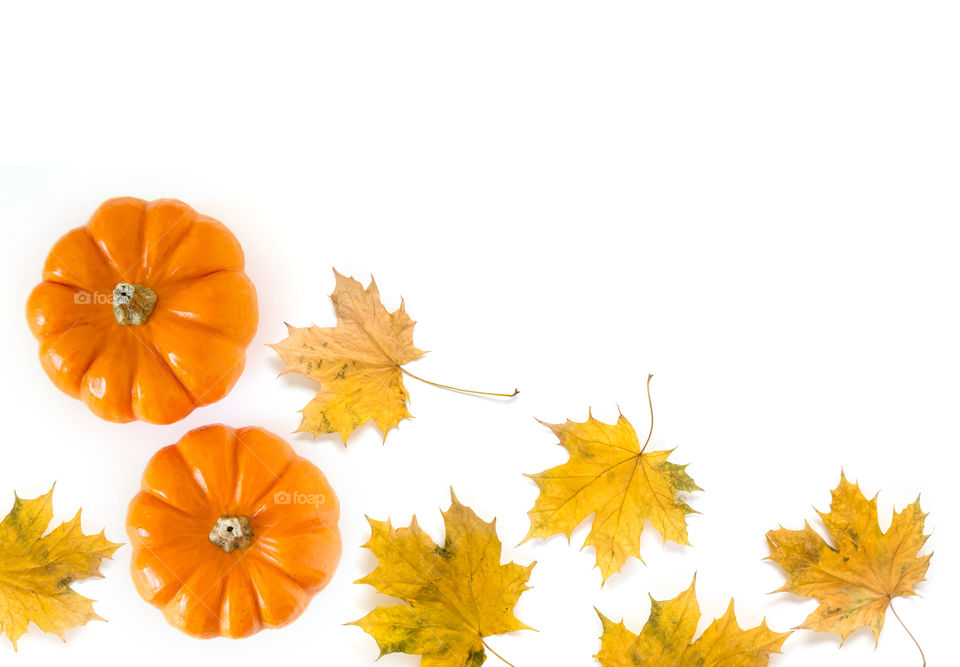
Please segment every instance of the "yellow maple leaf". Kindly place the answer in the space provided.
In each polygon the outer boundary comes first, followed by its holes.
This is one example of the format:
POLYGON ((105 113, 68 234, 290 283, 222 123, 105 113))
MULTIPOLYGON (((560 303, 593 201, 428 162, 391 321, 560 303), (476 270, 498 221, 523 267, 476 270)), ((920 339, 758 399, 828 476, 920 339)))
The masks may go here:
POLYGON ((95 535, 83 535, 81 528, 80 511, 73 519, 58 526, 44 537, 44 532, 53 518, 52 491, 31 500, 17 497, 9 514, 0 523, 0 626, 16 647, 18 639, 26 632, 31 621, 43 631, 63 637, 66 630, 85 624, 91 620, 103 620, 93 610, 92 601, 78 594, 69 587, 72 582, 100 575, 99 568, 103 558, 109 558, 120 545, 106 540, 102 531, 95 535))
POLYGON ((924 513, 920 510, 919 499, 894 515, 889 529, 883 534, 879 526, 876 498, 867 500, 857 484, 850 484, 842 473, 840 484, 833 492, 830 513, 819 513, 835 546, 831 546, 805 522, 804 528, 798 531, 781 528, 766 533, 772 559, 786 572, 788 582, 776 592, 788 592, 817 599, 820 603, 800 627, 813 630, 840 633, 842 640, 859 627, 870 627, 877 641, 893 597, 917 595, 912 588, 924 579, 932 555, 917 556, 929 536, 923 535, 924 513))
POLYGON ((372 419, 384 436, 403 419, 412 416, 407 407, 408 393, 403 383, 401 365, 423 356, 424 352, 413 345, 414 322, 405 311, 403 303, 392 314, 383 307, 375 280, 365 290, 361 283, 334 270, 336 285, 331 297, 337 317, 337 326, 299 328, 288 325, 289 337, 271 347, 278 352, 285 364, 284 373, 300 373, 321 383, 320 393, 302 410, 303 418, 297 432, 338 433, 345 443, 355 429, 372 419))
POLYGON ((632 634, 622 623, 614 623, 598 611, 603 627, 600 652, 595 656, 603 667, 762 667, 768 664, 770 654, 779 652, 783 643, 790 633, 777 633, 769 630, 764 622, 756 628, 742 631, 736 621, 732 599, 725 614, 713 622, 696 641, 692 643, 700 617, 700 610, 695 596, 695 579, 688 590, 670 601, 656 601, 651 596, 651 610, 649 618, 639 635, 632 634))
POLYGON ((418 525, 415 516, 409 527, 394 529, 389 521, 368 520, 371 526, 371 539, 364 545, 379 559, 377 568, 357 582, 371 585, 384 594, 403 600, 406 604, 377 607, 363 618, 351 624, 362 628, 377 641, 381 655, 397 652, 421 655, 422 667, 479 667, 486 658, 485 649, 496 655, 483 638, 530 628, 515 617, 513 609, 522 593, 529 588, 526 584, 535 563, 525 566, 512 563, 501 565, 501 543, 496 534, 495 522, 482 522, 470 508, 461 504, 451 491, 452 501, 449 510, 443 513, 446 537, 442 546, 437 545, 418 525))
POLYGON ((645 452, 649 439, 642 447, 632 424, 621 414, 615 424, 600 422, 590 414, 586 422, 542 423, 553 431, 570 455, 568 462, 529 477, 537 483, 540 493, 529 515, 532 524, 525 540, 563 534, 569 538, 573 530, 589 516, 594 514, 593 525, 583 545, 595 547, 597 565, 601 570, 603 581, 622 568, 629 556, 640 558, 639 543, 646 518, 664 539, 688 545, 686 514, 697 513, 678 497, 678 493, 701 490, 685 470, 686 466, 668 462, 671 451, 645 452))

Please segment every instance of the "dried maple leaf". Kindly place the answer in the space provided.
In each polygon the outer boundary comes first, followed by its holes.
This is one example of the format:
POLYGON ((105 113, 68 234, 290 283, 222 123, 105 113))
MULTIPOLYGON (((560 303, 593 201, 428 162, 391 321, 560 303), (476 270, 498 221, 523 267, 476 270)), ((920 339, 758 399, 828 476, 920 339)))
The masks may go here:
POLYGON ((501 565, 501 543, 496 534, 495 522, 485 523, 469 508, 461 504, 451 492, 452 500, 449 510, 443 513, 446 538, 440 547, 419 527, 414 517, 409 527, 394 529, 390 523, 368 519, 371 526, 371 538, 365 545, 378 559, 378 568, 357 582, 371 585, 380 592, 405 601, 406 605, 380 606, 353 624, 361 627, 377 641, 381 655, 397 652, 421 655, 423 667, 479 667, 486 659, 485 649, 497 655, 485 642, 486 637, 530 628, 514 617, 513 609, 519 597, 528 588, 526 584, 535 563, 523 567, 513 562, 501 565))
POLYGON ((645 452, 650 437, 642 447, 632 424, 621 414, 616 424, 607 424, 594 419, 591 414, 585 423, 568 421, 564 424, 544 424, 554 432, 570 455, 569 462, 534 475, 528 475, 540 487, 540 494, 530 512, 531 528, 524 541, 563 533, 569 538, 573 530, 593 513, 593 526, 583 545, 595 547, 597 564, 604 580, 621 569, 629 556, 640 558, 639 545, 645 519, 649 519, 665 540, 688 544, 686 515, 696 512, 678 497, 678 493, 701 490, 685 471, 686 466, 667 462, 671 451, 645 452))
POLYGON ((408 393, 403 382, 403 374, 436 386, 461 392, 509 397, 515 395, 468 390, 423 380, 401 367, 426 353, 413 345, 413 321, 406 312, 402 300, 400 307, 391 313, 382 305, 378 288, 373 278, 365 290, 357 280, 343 276, 335 270, 336 286, 331 295, 338 321, 336 327, 316 327, 299 328, 287 325, 289 336, 278 344, 270 345, 281 357, 286 365, 282 373, 300 373, 319 382, 322 386, 316 397, 301 411, 303 416, 298 432, 309 432, 316 436, 322 433, 338 433, 345 443, 355 429, 372 419, 384 436, 403 419, 412 416, 407 407, 408 393))
POLYGON ((338 433, 345 443, 352 431, 372 419, 384 435, 403 419, 412 416, 407 408, 408 393, 403 383, 401 365, 421 357, 424 353, 413 345, 413 321, 405 311, 403 303, 392 314, 382 305, 378 288, 373 278, 366 290, 357 280, 342 275, 334 270, 336 285, 331 297, 337 317, 337 326, 299 328, 288 325, 289 337, 271 347, 279 353, 285 364, 284 373, 297 372, 321 383, 320 393, 302 410, 303 418, 297 432, 338 433))
POLYGON ((83 535, 81 528, 80 511, 73 519, 58 526, 44 537, 44 533, 52 518, 52 491, 35 499, 22 499, 17 496, 9 514, 0 523, 0 626, 16 647, 18 639, 26 632, 31 621, 45 632, 53 633, 63 638, 65 631, 93 620, 103 620, 93 610, 92 601, 78 594, 69 587, 72 582, 100 575, 99 568, 103 558, 110 558, 119 545, 106 540, 102 531, 96 535, 83 535))
POLYGON ((885 612, 894 597, 916 595, 913 587, 924 579, 932 555, 917 556, 929 536, 923 535, 924 513, 920 510, 919 499, 894 515, 889 529, 883 534, 879 526, 876 497, 868 501, 857 484, 850 484, 842 473, 840 484, 833 492, 830 513, 818 512, 835 546, 830 545, 806 523, 803 530, 795 531, 782 528, 766 533, 772 559, 786 572, 788 582, 776 592, 788 592, 817 599, 821 603, 800 627, 813 630, 840 633, 842 640, 859 627, 870 627, 877 641, 884 622, 885 612))
POLYGON ((595 656, 604 667, 659 667, 666 665, 673 667, 762 667, 768 664, 770 654, 779 652, 783 643, 790 633, 778 633, 770 631, 764 622, 756 628, 742 631, 736 621, 732 599, 725 615, 713 622, 696 641, 691 644, 701 615, 695 596, 695 580, 689 589, 672 600, 662 601, 651 600, 651 612, 647 622, 639 635, 632 634, 622 623, 613 623, 598 611, 603 627, 600 652, 595 656))

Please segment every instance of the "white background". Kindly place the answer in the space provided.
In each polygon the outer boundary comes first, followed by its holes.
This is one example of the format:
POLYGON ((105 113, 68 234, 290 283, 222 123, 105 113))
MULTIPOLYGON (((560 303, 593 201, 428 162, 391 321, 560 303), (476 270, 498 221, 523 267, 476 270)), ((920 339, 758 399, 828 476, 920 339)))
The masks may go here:
MULTIPOLYGON (((511 2, 202 3, 21 3, 0 4, 0 159, 29 167, 0 171, 0 346, 4 351, 0 505, 44 492, 55 479, 57 521, 84 507, 84 528, 123 542, 125 510, 149 456, 191 428, 216 421, 292 434, 311 383, 277 376, 281 363, 265 345, 285 336, 283 323, 332 325, 332 267, 366 281, 374 273, 390 309, 403 297, 417 324, 416 344, 432 352, 409 369, 438 381, 522 393, 510 403, 478 399, 408 381, 414 415, 382 443, 373 428, 360 429, 345 448, 333 437, 288 436, 297 450, 325 470, 343 501, 344 558, 334 580, 294 625, 237 642, 194 640, 177 632, 137 596, 128 575, 129 546, 103 565, 104 578, 76 585, 109 621, 69 631, 67 644, 33 630, 20 641, 18 663, 258 664, 371 665, 377 656, 375 641, 347 622, 390 600, 352 582, 373 568, 364 514, 405 526, 413 512, 437 540, 451 487, 486 520, 496 516, 506 559, 538 563, 516 614, 539 631, 490 638, 490 645, 518 666, 593 664, 601 627, 593 607, 639 631, 654 598, 675 597, 697 572, 703 629, 735 595, 740 624, 753 627, 765 616, 775 631, 798 625, 817 603, 769 593, 784 580, 767 556, 764 533, 782 524, 796 529, 827 505, 842 468, 879 499, 882 522, 921 492, 934 556, 922 596, 895 602, 934 666, 953 664, 960 541, 956 533, 960 340, 957 311, 960 10, 950 2, 511 2), (227 398, 167 427, 108 424, 56 390, 40 369, 23 308, 51 244, 109 196, 178 197, 229 225, 241 241, 260 296, 260 326, 242 379, 227 398), (634 559, 602 589, 591 550, 577 551, 587 531, 519 546, 537 490, 524 476, 566 460, 549 431, 534 421, 616 417, 618 404, 641 433, 648 427, 644 379, 653 371, 657 448, 670 448, 705 491, 692 495, 691 548, 663 545, 651 529, 642 539, 646 565, 634 559)), ((869 631, 856 632, 841 649, 837 636, 798 631, 770 665, 920 665, 916 650, 891 615, 875 651, 869 631)), ((383 667, 418 665, 417 656, 383 657, 383 667)), ((11 643, 1 639, 0 655, 12 660, 11 643)))

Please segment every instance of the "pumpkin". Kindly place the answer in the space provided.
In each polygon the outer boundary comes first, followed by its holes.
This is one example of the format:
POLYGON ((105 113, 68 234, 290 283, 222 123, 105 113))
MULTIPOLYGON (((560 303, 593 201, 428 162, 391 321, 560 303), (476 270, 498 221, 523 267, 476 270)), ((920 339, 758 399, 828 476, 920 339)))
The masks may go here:
POLYGON ((329 582, 342 553, 338 526, 339 500, 318 467, 295 453, 283 439, 257 427, 238 429, 213 424, 190 431, 178 443, 161 449, 149 462, 143 476, 141 490, 130 503, 126 525, 133 552, 131 560, 132 578, 141 597, 161 609, 171 625, 195 637, 246 637, 262 629, 287 625, 303 612, 312 597, 329 582))
POLYGON ((26 308, 31 330, 40 343, 39 354, 43 368, 59 389, 81 400, 98 416, 114 422, 144 421, 168 425, 186 416, 196 407, 217 401, 228 393, 243 371, 246 348, 257 331, 256 290, 243 271, 244 259, 240 244, 223 224, 174 199, 149 201, 127 197, 108 200, 98 208, 86 225, 69 231, 52 247, 43 270, 43 281, 32 291, 26 308))

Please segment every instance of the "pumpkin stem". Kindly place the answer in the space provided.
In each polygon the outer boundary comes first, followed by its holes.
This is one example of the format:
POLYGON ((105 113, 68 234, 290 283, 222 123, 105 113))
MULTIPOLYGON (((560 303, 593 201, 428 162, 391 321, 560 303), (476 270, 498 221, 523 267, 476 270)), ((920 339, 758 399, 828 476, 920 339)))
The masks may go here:
POLYGON ((225 516, 219 518, 209 534, 209 539, 211 543, 221 548, 228 553, 236 549, 242 549, 251 546, 253 533, 249 518, 245 516, 225 516))
POLYGON ((158 298, 155 292, 146 286, 124 282, 119 282, 113 292, 113 307, 115 318, 120 325, 144 325, 153 311, 158 298))

